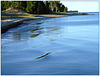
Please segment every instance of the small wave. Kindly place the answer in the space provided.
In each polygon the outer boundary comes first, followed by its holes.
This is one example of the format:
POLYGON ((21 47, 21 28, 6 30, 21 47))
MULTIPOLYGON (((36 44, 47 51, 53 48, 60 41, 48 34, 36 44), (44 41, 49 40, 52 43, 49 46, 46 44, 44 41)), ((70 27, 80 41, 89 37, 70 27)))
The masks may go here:
POLYGON ((46 53, 46 54, 36 58, 34 59, 39 59, 44 57, 52 53, 53 52, 50 52, 46 53))

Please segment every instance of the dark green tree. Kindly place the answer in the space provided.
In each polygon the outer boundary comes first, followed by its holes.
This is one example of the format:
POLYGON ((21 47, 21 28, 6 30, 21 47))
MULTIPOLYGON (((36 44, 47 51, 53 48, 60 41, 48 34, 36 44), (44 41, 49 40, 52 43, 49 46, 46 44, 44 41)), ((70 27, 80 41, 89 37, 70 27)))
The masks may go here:
POLYGON ((66 6, 64 9, 64 13, 65 11, 67 14, 68 8, 66 6))
POLYGON ((42 14, 46 13, 46 8, 44 3, 42 2, 44 1, 38 1, 37 4, 38 2, 37 10, 37 14, 42 14))
POLYGON ((18 8, 19 8, 19 1, 11 1, 11 7, 18 8))
POLYGON ((59 2, 61 1, 48 1, 49 7, 52 12, 64 12, 65 6, 61 3, 59 2))
POLYGON ((60 10, 60 1, 55 1, 56 11, 57 12, 61 11, 60 10))
POLYGON ((50 8, 49 7, 50 3, 47 1, 45 1, 44 4, 45 4, 46 12, 47 14, 51 12, 50 8))
POLYGON ((19 1, 18 4, 18 8, 24 10, 25 12, 27 5, 26 1, 19 1))
POLYGON ((63 5, 61 5, 60 11, 63 12, 64 12, 65 6, 63 5))
POLYGON ((20 9, 32 14, 46 14, 56 12, 67 12, 68 8, 66 7, 65 9, 65 6, 61 3, 59 2, 61 1, 43 1, 45 2, 41 1, 1 1, 1 10, 4 10, 8 8, 12 8, 11 7, 20 9))
POLYGON ((27 3, 26 12, 30 13, 34 13, 35 15, 37 12, 37 2, 35 1, 27 1, 27 3))
POLYGON ((1 1, 1 10, 5 10, 9 8, 10 6, 11 8, 11 1, 1 1))

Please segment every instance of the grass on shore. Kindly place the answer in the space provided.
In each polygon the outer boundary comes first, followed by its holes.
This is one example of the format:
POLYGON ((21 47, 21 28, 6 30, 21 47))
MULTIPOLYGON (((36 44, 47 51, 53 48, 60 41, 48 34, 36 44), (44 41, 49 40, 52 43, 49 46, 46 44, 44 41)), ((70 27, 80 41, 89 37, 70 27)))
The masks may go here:
POLYGON ((30 15, 24 16, 20 15, 18 17, 17 15, 13 16, 13 15, 6 16, 2 15, 4 16, 1 15, 1 20, 10 19, 23 18, 31 18, 35 17, 33 18, 40 17, 59 17, 63 15, 61 15, 49 14, 43 14, 39 15, 35 14, 34 15, 30 15))
POLYGON ((70 15, 68 16, 73 15, 89 15, 86 13, 67 13, 63 12, 50 14, 30 14, 25 12, 18 9, 10 9, 8 10, 3 10, 1 13, 1 21, 5 20, 6 19, 11 19, 22 18, 26 18, 39 17, 59 17, 65 15, 70 15))
POLYGON ((89 15, 86 13, 81 13, 83 14, 79 13, 55 13, 53 14, 39 14, 41 15, 36 14, 30 15, 31 14, 25 15, 19 15, 21 14, 17 15, 19 14, 10 15, 12 14, 8 15, 1 15, 1 20, 10 19, 22 18, 26 18, 39 17, 57 17, 65 15, 71 16, 69 15, 89 15))
MULTIPOLYGON (((28 15, 22 14, 24 15, 20 14, 10 14, 2 15, 1 13, 1 20, 10 19, 22 18, 26 18, 39 17, 59 17, 65 14, 59 14, 61 13, 57 14, 26 14, 28 15)), ((67 15, 66 13, 65 15, 67 15)))

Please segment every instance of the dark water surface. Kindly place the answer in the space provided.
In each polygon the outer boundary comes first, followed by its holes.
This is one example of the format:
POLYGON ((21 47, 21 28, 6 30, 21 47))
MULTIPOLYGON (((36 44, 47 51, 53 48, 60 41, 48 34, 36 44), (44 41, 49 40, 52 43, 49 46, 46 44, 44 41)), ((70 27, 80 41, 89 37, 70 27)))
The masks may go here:
POLYGON ((24 23, 18 27, 11 29, 2 35, 1 42, 1 48, 2 46, 1 53, 1 71, 2 75, 98 75, 99 73, 99 15, 98 13, 94 13, 94 15, 81 15, 65 17, 53 18, 44 19, 36 20, 32 20, 24 23), (49 52, 51 54, 46 54, 49 52), (36 58, 39 57, 41 58, 36 58))

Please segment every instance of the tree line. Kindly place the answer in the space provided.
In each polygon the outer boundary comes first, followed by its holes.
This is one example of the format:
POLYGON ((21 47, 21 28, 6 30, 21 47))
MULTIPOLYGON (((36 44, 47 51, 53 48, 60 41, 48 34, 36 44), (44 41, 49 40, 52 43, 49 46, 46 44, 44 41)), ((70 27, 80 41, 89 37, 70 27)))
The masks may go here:
POLYGON ((1 10, 5 10, 9 8, 13 8, 11 7, 16 8, 17 8, 32 14, 46 14, 58 12, 58 13, 63 12, 67 12, 68 8, 66 7, 61 3, 59 2, 61 1, 1 1, 1 10))

